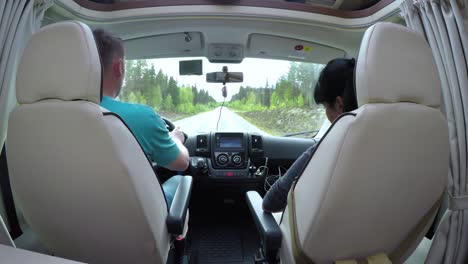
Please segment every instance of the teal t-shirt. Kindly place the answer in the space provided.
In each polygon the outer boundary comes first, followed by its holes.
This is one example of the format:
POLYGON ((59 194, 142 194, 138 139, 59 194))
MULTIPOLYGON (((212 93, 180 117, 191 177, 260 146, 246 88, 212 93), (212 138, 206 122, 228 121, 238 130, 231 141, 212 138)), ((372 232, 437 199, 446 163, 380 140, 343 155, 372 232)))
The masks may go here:
POLYGON ((147 156, 154 162, 162 166, 166 166, 175 161, 179 153, 179 148, 170 136, 163 120, 152 108, 144 105, 128 103, 123 102, 104 96, 101 102, 101 106, 112 112, 114 112, 122 118, 131 130, 143 148, 147 156))

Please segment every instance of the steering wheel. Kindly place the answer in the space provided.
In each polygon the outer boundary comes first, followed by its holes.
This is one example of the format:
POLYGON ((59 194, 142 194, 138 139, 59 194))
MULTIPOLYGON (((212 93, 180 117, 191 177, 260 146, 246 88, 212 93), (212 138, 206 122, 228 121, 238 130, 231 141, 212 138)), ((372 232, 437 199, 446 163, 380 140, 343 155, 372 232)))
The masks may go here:
POLYGON ((166 125, 166 128, 169 130, 167 131, 172 131, 176 128, 175 127, 174 123, 168 119, 164 117, 162 117, 162 118, 166 125))
MULTIPOLYGON (((164 117, 162 117, 162 118, 166 125, 166 127, 168 130, 169 131, 173 131, 175 128, 176 127, 173 122, 168 119, 164 117)), ((182 132, 184 136, 184 142, 183 142, 184 144, 188 137, 188 136, 185 132, 182 132)))

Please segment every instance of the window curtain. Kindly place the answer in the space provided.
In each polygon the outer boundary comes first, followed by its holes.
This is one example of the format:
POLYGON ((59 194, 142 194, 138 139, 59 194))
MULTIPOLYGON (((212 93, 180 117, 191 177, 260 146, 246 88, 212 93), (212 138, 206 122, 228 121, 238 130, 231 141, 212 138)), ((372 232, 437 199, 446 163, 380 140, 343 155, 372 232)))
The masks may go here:
POLYGON ((34 32, 40 28, 41 21, 47 8, 53 4, 53 0, 2 0, 0 3, 0 97, 0 152, 3 147, 5 141, 9 114, 17 103, 15 86, 16 70, 23 50, 29 38, 34 32))
POLYGON ((468 60, 468 0, 407 0, 402 3, 401 10, 406 22, 407 26, 423 35, 427 40, 433 52, 441 80, 442 95, 445 114, 448 122, 451 155, 450 160, 450 169, 448 173, 447 191, 449 196, 449 206, 438 228, 427 257, 426 263, 468 263, 468 174, 467 170, 468 110, 468 74, 467 70, 468 60))

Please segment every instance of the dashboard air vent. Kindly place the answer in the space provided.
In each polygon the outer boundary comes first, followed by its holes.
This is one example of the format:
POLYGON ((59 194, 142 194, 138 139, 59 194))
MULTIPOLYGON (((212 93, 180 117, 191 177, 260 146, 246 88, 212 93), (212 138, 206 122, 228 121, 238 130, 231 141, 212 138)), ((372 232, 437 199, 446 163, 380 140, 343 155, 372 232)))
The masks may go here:
POLYGON ((259 151, 263 149, 263 144, 262 137, 258 135, 252 135, 251 138, 251 144, 252 150, 259 151))
POLYGON ((196 146, 197 150, 207 150, 208 143, 208 139, 207 135, 198 135, 197 137, 197 141, 196 146))

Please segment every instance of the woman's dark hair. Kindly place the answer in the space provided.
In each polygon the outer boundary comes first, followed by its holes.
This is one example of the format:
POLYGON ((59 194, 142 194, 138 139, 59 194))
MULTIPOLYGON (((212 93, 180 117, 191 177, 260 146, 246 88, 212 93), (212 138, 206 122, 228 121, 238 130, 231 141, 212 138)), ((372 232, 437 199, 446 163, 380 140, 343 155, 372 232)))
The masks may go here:
POLYGON ((347 112, 355 110, 357 107, 357 102, 355 93, 354 78, 355 58, 351 59, 337 58, 339 59, 334 59, 327 63, 327 64, 320 74, 319 79, 315 87, 314 94, 314 99, 317 104, 321 104, 325 103, 332 106, 335 103, 337 95, 343 97, 343 111, 347 112))

